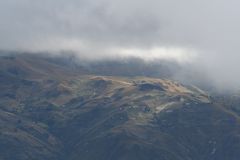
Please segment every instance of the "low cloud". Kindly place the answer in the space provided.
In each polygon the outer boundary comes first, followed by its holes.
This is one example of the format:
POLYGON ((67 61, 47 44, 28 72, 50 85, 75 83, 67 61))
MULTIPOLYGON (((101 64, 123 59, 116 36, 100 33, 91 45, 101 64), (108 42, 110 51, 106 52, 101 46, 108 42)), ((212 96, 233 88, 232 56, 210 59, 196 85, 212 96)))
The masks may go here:
POLYGON ((240 72, 239 67, 240 51, 238 41, 240 34, 239 30, 240 26, 239 16, 240 12, 238 8, 240 3, 236 0, 214 0, 210 1, 204 0, 200 1, 186 0, 179 1, 175 0, 147 0, 137 1, 117 0, 113 1, 107 0, 43 0, 39 1, 31 0, 0 0, 0 50, 18 50, 35 52, 40 51, 57 52, 65 50, 72 51, 83 57, 92 58, 101 58, 123 56, 136 56, 148 60, 159 58, 174 60, 197 70, 205 73, 213 82, 219 86, 233 87, 240 86, 240 72))

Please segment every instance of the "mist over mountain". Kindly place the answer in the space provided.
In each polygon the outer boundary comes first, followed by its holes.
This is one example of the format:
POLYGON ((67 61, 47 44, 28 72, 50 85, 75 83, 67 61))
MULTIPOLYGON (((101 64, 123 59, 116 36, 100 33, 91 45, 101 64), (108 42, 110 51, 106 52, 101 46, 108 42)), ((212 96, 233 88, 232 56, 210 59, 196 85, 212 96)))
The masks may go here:
MULTIPOLYGON (((73 52, 64 52, 56 53, 38 52, 34 53, 30 52, 27 52, 1 51, 1 56, 14 56, 19 55, 24 57, 27 56, 34 57, 36 60, 44 58, 53 63, 64 66, 72 68, 76 70, 78 69, 82 70, 83 69, 89 73, 93 74, 113 76, 129 76, 131 77, 142 76, 171 79, 179 81, 185 84, 193 84, 205 89, 208 90, 212 89, 217 90, 226 89, 226 88, 222 88, 215 84, 215 81, 211 79, 209 75, 201 70, 194 68, 192 63, 183 64, 174 60, 169 60, 158 58, 151 60, 146 60, 142 58, 136 56, 120 57, 111 57, 99 59, 89 59, 85 57, 82 57, 77 54, 73 52)), ((228 88, 230 90, 233 88, 228 88)))
POLYGON ((176 0, 165 1, 143 0, 141 2, 134 0, 130 2, 125 0, 118 0, 114 1, 106 0, 82 0, 78 1, 74 0, 67 1, 61 0, 44 0, 39 2, 30 0, 10 0, 8 1, 0 0, 0 35, 0 49, 7 50, 34 52, 52 52, 71 51, 77 53, 80 57, 84 57, 90 59, 107 59, 113 57, 125 57, 132 56, 150 60, 160 59, 177 61, 183 64, 188 63, 186 69, 193 69, 198 73, 203 73, 218 86, 226 89, 231 88, 239 88, 239 52, 238 37, 240 36, 238 29, 240 24, 238 20, 239 10, 239 2, 235 0, 228 1, 224 0, 212 0, 211 2, 204 0, 198 2, 189 0, 184 0, 180 2, 176 0))
POLYGON ((91 160, 103 160, 107 159, 126 160, 153 160, 157 159, 168 160, 180 160, 184 159, 207 160, 237 160, 240 156, 238 151, 240 146, 240 122, 239 94, 214 94, 188 83, 184 84, 172 78, 180 68, 176 64, 164 61, 149 64, 139 59, 127 59, 119 61, 98 61, 88 62, 77 59, 73 56, 52 56, 41 54, 8 54, 0 55, 0 159, 9 160, 27 160, 33 159, 42 160, 46 159, 55 160, 67 159, 72 160, 82 159, 91 160))
POLYGON ((180 1, 174 0, 130 0, 43 0, 39 1, 27 0, 0 0, 0 160, 157 160, 240 160, 240 84, 239 47, 238 40, 240 36, 239 6, 240 2, 236 0, 203 0, 199 1, 185 0, 180 1))

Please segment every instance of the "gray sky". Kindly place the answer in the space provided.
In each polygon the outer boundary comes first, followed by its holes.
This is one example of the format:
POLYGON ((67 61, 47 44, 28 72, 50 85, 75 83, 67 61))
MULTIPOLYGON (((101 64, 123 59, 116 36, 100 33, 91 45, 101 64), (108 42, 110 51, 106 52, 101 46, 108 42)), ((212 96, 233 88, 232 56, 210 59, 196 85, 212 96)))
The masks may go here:
POLYGON ((148 59, 162 58, 165 59, 173 59, 183 63, 188 63, 194 67, 208 73, 218 84, 236 84, 240 85, 240 65, 239 61, 240 57, 239 40, 240 34, 239 30, 240 26, 240 12, 239 8, 240 2, 236 0, 132 0, 45 0, 0 0, 0 49, 7 50, 49 51, 72 50, 83 56, 90 58, 100 58, 120 56, 138 56, 148 59))

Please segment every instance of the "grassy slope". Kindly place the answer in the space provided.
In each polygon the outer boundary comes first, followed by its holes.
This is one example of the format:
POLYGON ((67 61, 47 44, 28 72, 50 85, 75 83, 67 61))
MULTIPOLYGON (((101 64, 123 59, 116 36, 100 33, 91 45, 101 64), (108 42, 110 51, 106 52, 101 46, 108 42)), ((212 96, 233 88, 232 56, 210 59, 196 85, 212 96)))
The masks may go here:
POLYGON ((184 86, 176 82, 168 80, 140 77, 135 78, 91 75, 84 69, 78 70, 41 58, 36 61, 33 56, 19 56, 15 57, 1 57, 0 62, 0 90, 0 127, 0 159, 55 159, 113 160, 135 160, 152 160, 156 159, 167 160, 185 160, 190 159, 203 160, 237 160, 240 156, 238 150, 240 146, 240 125, 239 116, 227 108, 212 101, 205 92, 191 86, 184 86))

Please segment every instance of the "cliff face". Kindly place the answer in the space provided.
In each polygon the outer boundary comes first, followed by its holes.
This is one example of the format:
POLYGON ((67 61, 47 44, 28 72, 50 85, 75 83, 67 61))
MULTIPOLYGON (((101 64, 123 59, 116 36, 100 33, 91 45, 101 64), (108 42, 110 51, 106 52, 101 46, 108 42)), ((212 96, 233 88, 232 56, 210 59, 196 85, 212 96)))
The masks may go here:
POLYGON ((57 63, 48 58, 26 55, 0 56, 0 159, 10 160, 14 159, 21 160, 34 159, 38 160, 53 159, 66 159, 75 160, 79 159, 90 160, 154 160, 158 159, 165 160, 227 160, 238 160, 240 156, 239 150, 240 146, 240 118, 237 112, 226 104, 222 103, 198 88, 193 86, 186 86, 173 80, 152 78, 143 76, 139 77, 119 76, 115 76, 93 73, 90 68, 76 67, 62 63, 57 63))

